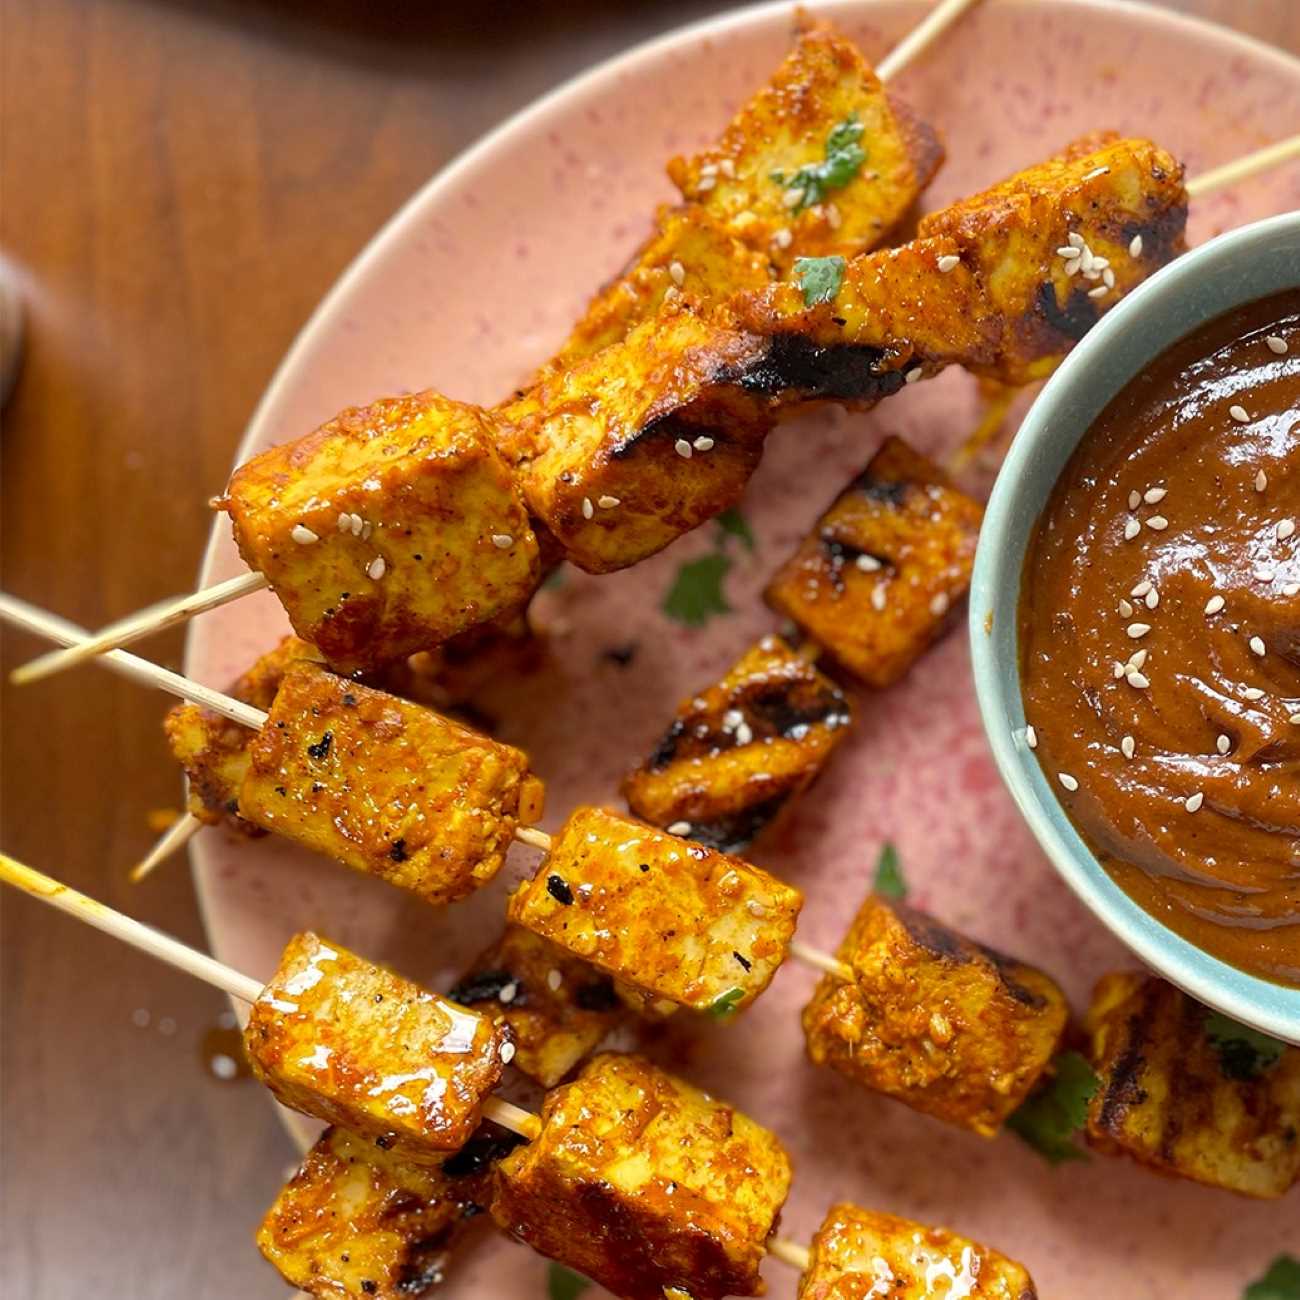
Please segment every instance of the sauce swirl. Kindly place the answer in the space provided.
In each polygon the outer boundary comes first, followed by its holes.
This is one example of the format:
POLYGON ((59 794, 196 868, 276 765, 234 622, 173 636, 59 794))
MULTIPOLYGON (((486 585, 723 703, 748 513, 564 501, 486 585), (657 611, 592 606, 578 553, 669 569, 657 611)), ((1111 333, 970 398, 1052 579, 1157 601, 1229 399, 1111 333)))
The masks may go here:
POLYGON ((1242 307, 1203 325, 1162 354, 1115 397, 1084 436, 1038 521, 1026 558, 1019 608, 1022 694, 1038 760, 1075 825, 1114 879, 1149 912, 1203 949, 1255 975, 1300 987, 1300 291, 1290 291, 1242 307))

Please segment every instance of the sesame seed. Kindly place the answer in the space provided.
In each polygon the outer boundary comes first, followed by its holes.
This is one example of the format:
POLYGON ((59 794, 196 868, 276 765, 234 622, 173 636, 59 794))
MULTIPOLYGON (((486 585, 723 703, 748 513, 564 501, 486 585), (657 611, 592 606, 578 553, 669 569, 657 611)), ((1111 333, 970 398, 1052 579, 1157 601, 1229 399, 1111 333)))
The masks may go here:
POLYGON ((1264 697, 1265 693, 1262 689, 1253 687, 1243 688, 1242 694, 1245 699, 1250 702, 1257 702, 1264 697))
POLYGON ((918 365, 906 371, 904 375, 905 383, 912 384, 919 381, 923 376, 923 367, 918 365))
POLYGON ((744 746, 750 744, 753 739, 753 735, 752 730, 747 723, 742 722, 735 730, 735 738, 737 745, 744 746))
POLYGON ((1125 674, 1128 684, 1135 689, 1145 689, 1150 686, 1149 679, 1139 672, 1129 669, 1125 674))
POLYGON ((1099 298, 1106 295, 1109 291, 1108 287, 1103 284, 1091 290, 1089 290, 1087 296, 1092 299, 1099 298))
POLYGON ((1300 595, 1300 583, 1286 583, 1281 589, 1284 596, 1291 597, 1300 595))
POLYGON ((1143 495, 1143 499, 1146 503, 1151 505, 1158 504, 1167 494, 1167 489, 1162 487, 1154 487, 1147 490, 1143 495))
POLYGON ((882 567, 882 562, 875 556, 868 554, 861 554, 855 559, 855 564, 858 569, 864 572, 874 572, 879 571, 882 567))
POLYGON ((746 907, 750 914, 760 918, 766 915, 766 907, 757 900, 752 899, 747 901, 746 907))
POLYGON ((508 549, 513 546, 514 540, 512 536, 505 534, 492 534, 492 543, 498 548, 503 550, 508 549))
POLYGON ((1266 646, 1262 638, 1257 635, 1250 637, 1249 646, 1252 652, 1256 655, 1262 657, 1267 653, 1266 646))
POLYGON ((1099 274, 1110 267, 1109 259, 1093 255, 1091 259, 1091 268, 1099 274))
POLYGON ((1279 336, 1271 335, 1266 337, 1265 342, 1269 349, 1275 354, 1280 355, 1287 353, 1288 349, 1288 345, 1286 341, 1279 336))
POLYGON ((1105 288, 1114 290, 1116 282, 1114 271, 1108 267, 1102 272, 1102 281, 1105 288))
POLYGON ((365 522, 361 534, 362 540, 369 540, 373 530, 373 525, 369 522, 365 522))
POLYGON ((1205 614, 1211 616, 1216 614, 1223 610, 1226 603, 1224 598, 1220 595, 1215 595, 1208 600, 1204 608, 1205 614))
POLYGON ((597 504, 603 509, 612 509, 616 507, 621 503, 621 499, 615 496, 609 495, 602 495, 598 500, 597 504))
POLYGON ((701 436, 694 439, 693 446, 695 450, 703 453, 712 449, 715 444, 715 440, 707 436, 701 436))
POLYGON ((871 595, 871 603, 874 609, 878 612, 885 610, 887 598, 886 588, 879 584, 873 588, 871 595))
POLYGON ((930 602, 929 607, 931 614, 936 617, 941 617, 947 612, 950 604, 950 598, 945 592, 939 592, 934 596, 930 602))
POLYGON ((1300 725, 1300 713, 1295 713, 1288 716, 1288 723, 1292 725, 1300 725))
POLYGON ((1030 750, 1035 750, 1037 747, 1037 734, 1034 725, 1027 725, 1025 731, 1025 742, 1030 750))
POLYGON ((514 1057, 516 1052, 515 1043, 508 1041, 502 1045, 500 1052, 500 1058, 503 1064, 509 1064, 514 1057))
POLYGON ((692 448, 690 443, 685 438, 677 439, 674 445, 678 455, 686 459, 690 459, 692 455, 692 448))
POLYGON ((673 261, 668 268, 670 276, 676 285, 680 286, 684 283, 685 275, 685 269, 680 261, 673 261))
POLYGON ((351 528, 351 517, 349 513, 345 512, 341 512, 337 518, 337 527, 339 532, 348 532, 351 528))
POLYGON ((1226 755, 1229 751, 1231 747, 1231 738, 1225 734, 1221 734, 1217 737, 1216 744, 1217 751, 1221 755, 1226 755))
POLYGON ((1063 772, 1058 774, 1058 779, 1060 783, 1067 791, 1072 792, 1078 791, 1079 783, 1072 775, 1063 772))
POLYGON ((947 273, 952 271, 959 265, 961 260, 959 256, 954 254, 942 255, 938 260, 937 265, 938 270, 942 273, 947 273))
POLYGON ((514 980, 501 987, 498 997, 501 1003, 508 1004, 514 1001, 518 992, 518 985, 514 980))
POLYGON ((733 731, 744 722, 744 714, 739 709, 729 709, 724 714, 722 720, 722 726, 725 731, 733 731))
POLYGON ((1184 802, 1184 806, 1189 813, 1195 813, 1202 807, 1204 800, 1204 794, 1199 791, 1188 797, 1184 802))
POLYGON ((803 187, 791 187, 785 191, 783 198, 783 202, 786 207, 791 209, 797 207, 804 200, 805 190, 803 187))
POLYGON ((1266 490, 1268 483, 1267 473, 1261 468, 1257 473, 1254 484, 1257 492, 1262 492, 1266 490))
POLYGON ((754 224, 758 219, 752 211, 746 209, 737 214, 732 221, 733 227, 739 230, 743 230, 754 224))
POLYGON ((1291 537, 1296 532, 1296 524, 1292 518, 1280 520, 1276 527, 1276 536, 1279 541, 1284 541, 1291 537))
POLYGON ((1243 406, 1234 403, 1229 409, 1229 414, 1232 419, 1239 423, 1249 423, 1251 418, 1243 406))
POLYGON ((1138 536, 1141 530, 1141 523, 1132 517, 1125 522, 1124 535, 1125 540, 1131 540, 1138 536))
POLYGON ((1067 236, 1067 242, 1072 246, 1078 249, 1083 249, 1085 242, 1083 238, 1078 232, 1072 231, 1067 236))
POLYGON ((702 174, 696 185, 697 192, 704 193, 712 190, 716 184, 716 176, 710 172, 706 174, 702 174))
POLYGON ((1117 680, 1124 678, 1128 670, 1126 666, 1123 662, 1117 661, 1113 664, 1112 674, 1113 678, 1117 680))
POLYGON ((1100 166, 1087 173, 1081 180, 1086 181, 1108 174, 1111 169, 1107 166, 1100 166))
POLYGON ((680 820, 671 824, 666 828, 669 834, 681 836, 688 834, 691 829, 691 825, 688 821, 680 820))
POLYGON ((772 236, 771 242, 779 248, 784 249, 789 248, 793 240, 793 234, 789 229, 784 227, 776 230, 772 236))
POLYGON ((1056 253, 1067 261, 1080 257, 1080 249, 1072 245, 1067 245, 1057 248, 1056 253))
POLYGON ((681 300, 682 296, 680 289, 675 285, 670 285, 666 290, 664 296, 664 302, 667 304, 674 304, 681 300))
POLYGON ((715 162, 710 162, 702 165, 700 170, 701 176, 716 176, 718 169, 718 164, 715 162))
POLYGON ((385 560, 382 556, 378 556, 368 566, 367 573, 370 578, 375 581, 379 581, 384 575, 386 568, 385 560))
POLYGON ((309 545, 320 540, 315 532, 301 524, 295 524, 291 531, 291 537, 294 542, 300 545, 309 545))
POLYGON ((1134 610, 1133 606, 1127 599, 1121 599, 1118 604, 1118 609, 1120 616, 1127 619, 1132 617, 1134 610))
POLYGON ((1143 249, 1143 236, 1139 233, 1132 238, 1128 250, 1130 257, 1136 259, 1141 256, 1143 249))
POLYGON ((1135 750, 1135 741, 1133 735, 1126 735, 1121 738, 1120 744, 1120 748, 1125 758, 1130 759, 1134 756, 1135 750))
POLYGON ((1143 580, 1133 588, 1130 594, 1135 598, 1141 598, 1147 595, 1148 592, 1152 590, 1153 585, 1151 580, 1143 580))
POLYGON ((351 530, 354 536, 360 536, 363 530, 365 521, 360 515, 355 512, 351 514, 351 530))
POLYGON ((1145 604, 1148 609, 1153 610, 1158 606, 1160 598, 1159 591, 1153 587, 1146 595, 1144 599, 1145 604))
POLYGON ((1128 636, 1132 639, 1139 639, 1146 635, 1150 632, 1151 628, 1149 624, 1139 622, 1135 622, 1128 625, 1126 631, 1128 636))
POLYGON ((1146 526, 1151 529, 1157 531, 1164 531, 1168 526, 1168 521, 1163 515, 1152 515, 1146 521, 1146 526))
POLYGON ((1137 510, 1141 504, 1142 500, 1142 496, 1140 492, 1134 489, 1129 492, 1128 499, 1128 506, 1130 510, 1137 510))
POLYGON ((585 519, 591 519, 594 515, 594 506, 589 497, 584 497, 582 503, 581 510, 582 514, 585 519))
POLYGON ((557 968, 553 968, 547 974, 546 981, 549 989, 553 991, 559 991, 563 981, 562 973, 557 968))
POLYGON ((1148 653, 1147 649, 1143 648, 1134 652, 1128 661, 1125 670, 1140 670, 1144 665, 1148 657, 1148 653))
POLYGON ((1066 262, 1065 271, 1067 278, 1072 277, 1081 269, 1082 264, 1080 260, 1076 259, 1071 259, 1066 262))

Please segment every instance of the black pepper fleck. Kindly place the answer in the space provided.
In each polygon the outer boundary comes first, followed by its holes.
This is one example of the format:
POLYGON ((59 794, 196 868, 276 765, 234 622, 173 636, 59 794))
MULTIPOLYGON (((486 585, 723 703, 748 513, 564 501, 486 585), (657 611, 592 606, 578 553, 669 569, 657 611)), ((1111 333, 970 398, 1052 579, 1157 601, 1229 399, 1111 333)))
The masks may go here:
POLYGON ((547 890, 550 895, 563 905, 572 905, 574 901, 572 890, 562 877, 556 874, 550 874, 547 881, 547 890))

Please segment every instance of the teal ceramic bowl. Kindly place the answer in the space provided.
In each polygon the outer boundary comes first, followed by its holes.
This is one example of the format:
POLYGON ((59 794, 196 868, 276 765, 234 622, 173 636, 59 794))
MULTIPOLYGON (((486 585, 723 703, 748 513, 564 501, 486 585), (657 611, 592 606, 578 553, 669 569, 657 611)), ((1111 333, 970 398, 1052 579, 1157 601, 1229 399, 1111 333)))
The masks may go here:
POLYGON ((1026 821, 1060 874, 1100 920, 1150 966, 1198 1000, 1239 1021, 1281 1039, 1300 1045, 1300 991, 1270 983, 1216 959, 1170 930, 1134 902, 1114 883, 1070 822, 1024 739, 1025 720, 1018 673, 1017 609, 1024 558, 1030 535, 1055 483, 1084 433, 1110 400, 1145 364, 1202 323, 1247 302, 1300 285, 1300 214, 1295 212, 1237 229, 1191 251, 1144 283, 1085 336, 1042 390, 1016 436, 992 492, 977 551, 969 606, 974 676, 983 721, 1000 773, 1026 821))

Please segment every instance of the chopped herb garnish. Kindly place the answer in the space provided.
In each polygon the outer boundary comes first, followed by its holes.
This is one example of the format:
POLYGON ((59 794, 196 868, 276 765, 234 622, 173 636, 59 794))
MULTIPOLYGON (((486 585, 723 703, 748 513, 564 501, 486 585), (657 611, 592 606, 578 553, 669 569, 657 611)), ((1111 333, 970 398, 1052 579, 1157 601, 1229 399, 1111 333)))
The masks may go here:
POLYGON ((1038 1152, 1053 1166, 1071 1160, 1087 1159, 1086 1154, 1071 1139, 1085 1124, 1088 1103, 1099 1085, 1099 1080, 1086 1060, 1075 1051, 1059 1053, 1053 1062, 1053 1074, 1006 1120, 1006 1127, 1038 1152))
POLYGON ((672 586, 663 601, 663 613, 689 627, 702 627, 715 615, 731 613, 731 608, 726 600, 722 584, 731 566, 731 559, 719 551, 681 565, 672 586))
POLYGON ((1277 1063, 1285 1051, 1284 1044, 1271 1037, 1237 1022, 1217 1012, 1209 1012, 1204 1025, 1206 1036, 1219 1054, 1221 1070, 1226 1077, 1240 1081, 1250 1081, 1277 1063))
POLYGON ((1276 1257, 1264 1275, 1247 1287, 1242 1296, 1242 1300, 1300 1300, 1300 1261, 1293 1256, 1284 1254, 1276 1257))
POLYGON ((548 1266, 547 1288, 548 1300, 575 1300, 592 1285, 589 1280, 559 1264, 552 1262, 548 1266))
POLYGON ((736 1012, 738 1003, 744 998, 744 989, 733 987, 717 997, 708 1009, 708 1014, 717 1019, 726 1019, 736 1012))
POLYGON ((789 177, 782 171, 772 172, 771 179, 792 195, 797 191, 802 192, 790 210, 795 214, 824 201, 829 191, 843 188, 854 179, 868 156, 860 143, 864 128, 856 114, 833 126, 826 139, 824 161, 803 165, 789 177))
POLYGON ((728 537, 737 537, 748 552, 755 551, 755 538, 748 521, 738 508, 732 507, 717 516, 715 522, 719 531, 719 540, 725 544, 728 537))
POLYGON ((908 887, 901 871, 898 852, 893 842, 886 842, 881 849, 876 865, 873 886, 873 891, 886 898, 897 901, 905 898, 908 892, 908 887))
POLYGON ((840 289, 847 263, 842 256, 834 255, 826 257, 811 258, 805 257, 796 258, 793 270, 793 277, 802 290, 804 304, 808 307, 833 301, 840 289))

